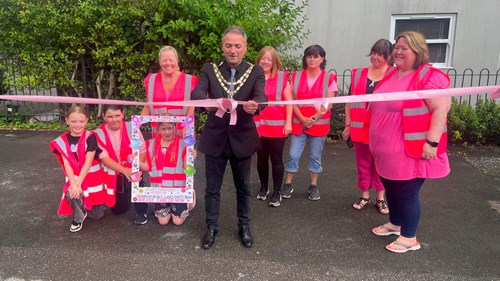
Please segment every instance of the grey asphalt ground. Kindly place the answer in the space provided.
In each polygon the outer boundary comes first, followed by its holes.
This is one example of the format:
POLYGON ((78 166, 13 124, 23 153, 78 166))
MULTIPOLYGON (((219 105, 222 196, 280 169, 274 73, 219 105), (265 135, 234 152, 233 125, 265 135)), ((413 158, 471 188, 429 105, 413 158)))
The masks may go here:
MULTIPOLYGON (((350 206, 358 198, 354 154, 343 142, 326 143, 323 157, 324 169, 319 182, 321 200, 313 202, 307 199, 308 174, 304 160, 294 183, 295 191, 291 199, 284 200, 279 208, 271 208, 265 202, 254 199, 252 227, 255 243, 251 249, 244 249, 238 241, 235 196, 229 164, 223 186, 219 236, 215 245, 211 250, 200 249, 200 239, 205 230, 204 217, 204 157, 201 153, 196 163, 197 173, 195 177, 198 205, 183 226, 161 226, 154 220, 143 226, 133 225, 133 207, 127 214, 116 216, 107 210, 104 218, 98 221, 86 220, 80 233, 69 233, 70 217, 58 217, 56 213, 63 183, 63 174, 48 146, 49 142, 61 133, 53 132, 0 131, 0 280, 310 280, 500 280, 500 212, 495 208, 500 200, 500 171, 480 165, 486 161, 497 161, 500 157, 500 148, 449 148, 452 173, 447 178, 427 181, 421 193, 422 215, 418 238, 422 245, 422 250, 397 255, 386 251, 384 247, 396 237, 376 237, 371 232, 371 228, 386 222, 388 218, 378 213, 372 204, 359 212, 350 206)), ((255 195, 260 187, 255 168, 251 173, 255 195)))

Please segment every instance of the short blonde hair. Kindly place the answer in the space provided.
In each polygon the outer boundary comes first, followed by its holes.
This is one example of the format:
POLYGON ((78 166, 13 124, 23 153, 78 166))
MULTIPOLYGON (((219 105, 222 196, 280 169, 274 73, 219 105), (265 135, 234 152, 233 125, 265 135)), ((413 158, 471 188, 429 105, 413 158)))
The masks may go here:
POLYGON ((258 65, 260 60, 264 55, 267 51, 271 54, 272 66, 270 74, 272 78, 276 73, 282 69, 282 65, 279 56, 277 52, 273 47, 269 46, 264 46, 260 51, 258 55, 256 60, 256 64, 258 65))
POLYGON ((429 63, 429 53, 428 46, 425 39, 424 35, 419 32, 413 31, 407 31, 399 34, 396 39, 396 44, 400 38, 404 38, 408 44, 409 48, 416 54, 416 59, 412 69, 418 69, 421 65, 429 63))
POLYGON ((178 54, 175 48, 170 46, 164 46, 159 50, 158 57, 158 61, 160 58, 162 53, 166 51, 170 51, 173 52, 178 62, 179 60, 178 54))

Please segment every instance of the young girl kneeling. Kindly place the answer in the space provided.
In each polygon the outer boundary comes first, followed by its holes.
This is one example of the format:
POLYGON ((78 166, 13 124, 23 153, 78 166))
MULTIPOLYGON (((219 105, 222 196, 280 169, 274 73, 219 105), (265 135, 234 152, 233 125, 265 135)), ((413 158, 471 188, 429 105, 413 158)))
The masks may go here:
POLYGON ((104 203, 106 203, 106 194, 103 187, 101 166, 97 156, 100 151, 95 135, 91 132, 86 130, 86 126, 88 119, 88 113, 82 105, 73 105, 68 111, 66 115, 66 122, 69 127, 69 131, 61 135, 50 143, 50 147, 63 169, 66 179, 58 212, 59 215, 73 215, 73 221, 70 227, 70 232, 77 232, 81 230, 83 225, 83 221, 89 216, 89 218, 100 219, 104 214, 104 203))
MULTIPOLYGON (((177 132, 177 128, 176 123, 164 122, 157 125, 157 133, 154 139, 148 141, 147 146, 148 150, 147 159, 148 170, 150 174, 150 184, 152 187, 175 188, 186 188, 186 175, 184 171, 186 154, 186 145, 177 132)), ((155 214, 160 224, 165 226, 171 220, 175 225, 179 225, 183 224, 189 213, 195 206, 196 195, 193 192, 193 203, 155 203, 155 214)))

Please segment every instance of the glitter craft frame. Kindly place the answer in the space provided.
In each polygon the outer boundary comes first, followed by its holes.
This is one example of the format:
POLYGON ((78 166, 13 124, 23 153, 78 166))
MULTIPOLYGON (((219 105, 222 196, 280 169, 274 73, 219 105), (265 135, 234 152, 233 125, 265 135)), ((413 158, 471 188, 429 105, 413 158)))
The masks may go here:
POLYGON ((133 159, 132 160, 132 173, 140 172, 139 161, 139 151, 142 144, 139 137, 140 127, 143 123, 169 122, 182 123, 183 128, 185 128, 186 135, 183 140, 186 145, 186 157, 185 161, 186 165, 184 171, 186 174, 186 188, 171 188, 153 187, 139 186, 139 182, 132 182, 132 188, 131 203, 143 202, 148 203, 192 203, 194 194, 194 175, 195 171, 194 166, 194 146, 195 142, 194 131, 194 116, 142 116, 134 115, 132 118, 132 132, 131 143, 133 159))

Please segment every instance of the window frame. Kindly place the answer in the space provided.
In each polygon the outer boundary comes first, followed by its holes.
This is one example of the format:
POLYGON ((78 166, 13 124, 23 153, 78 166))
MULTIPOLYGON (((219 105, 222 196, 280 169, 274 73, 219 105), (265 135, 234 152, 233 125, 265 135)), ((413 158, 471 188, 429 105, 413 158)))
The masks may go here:
POLYGON ((395 38, 398 34, 395 34, 397 20, 415 20, 440 19, 450 19, 449 26, 448 35, 448 39, 426 39, 426 41, 429 45, 434 44, 446 44, 445 63, 430 63, 435 67, 443 69, 449 69, 453 68, 453 64, 454 40, 456 28, 456 24, 457 14, 450 13, 448 14, 395 14, 391 16, 390 33, 391 42, 395 43, 395 38))

